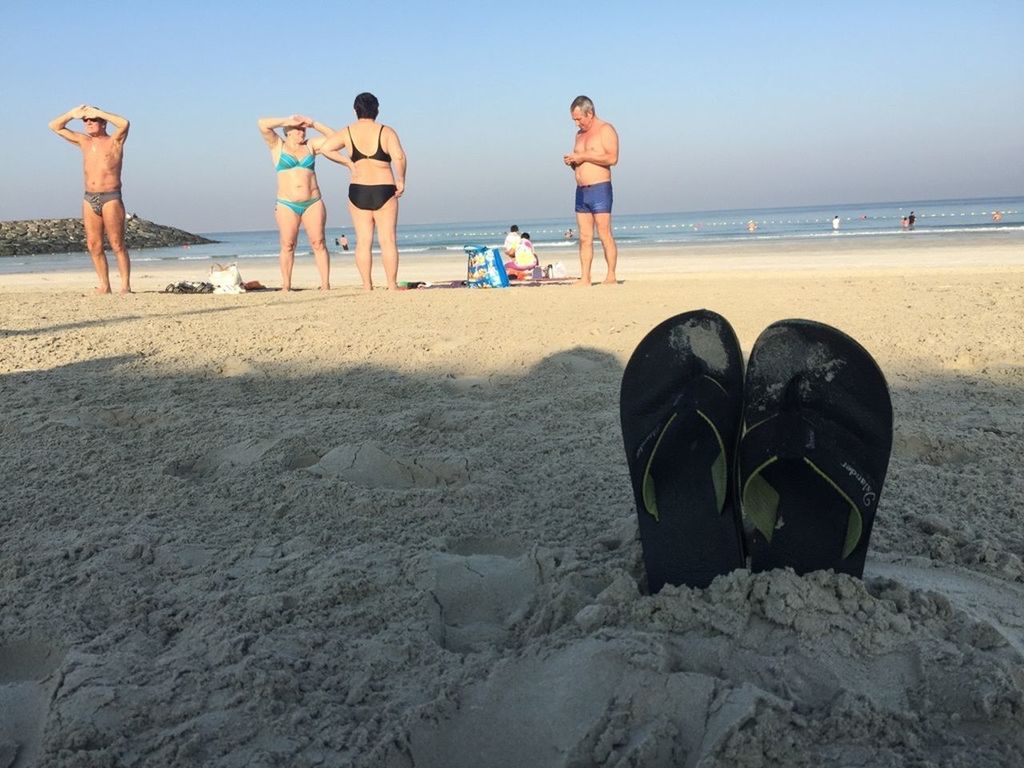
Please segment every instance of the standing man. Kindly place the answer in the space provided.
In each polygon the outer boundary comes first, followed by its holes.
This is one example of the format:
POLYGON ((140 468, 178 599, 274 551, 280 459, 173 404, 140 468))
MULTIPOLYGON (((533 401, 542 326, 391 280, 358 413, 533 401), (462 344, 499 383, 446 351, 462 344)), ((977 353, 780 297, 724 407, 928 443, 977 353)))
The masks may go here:
POLYGON ((83 104, 70 110, 49 123, 49 128, 66 140, 78 146, 82 150, 85 192, 83 206, 83 221, 88 249, 100 283, 97 293, 110 293, 109 267, 103 245, 104 233, 117 259, 122 293, 130 293, 130 259, 124 243, 125 211, 121 196, 121 177, 124 145, 129 129, 129 122, 126 118, 83 104), (85 133, 70 130, 66 126, 72 119, 82 119, 85 133), (113 134, 107 134, 107 122, 115 126, 113 134))
POLYGON ((578 285, 590 286, 591 282, 591 267, 593 259, 593 243, 595 226, 602 245, 608 269, 604 284, 614 284, 616 280, 617 247, 612 233, 611 222, 612 197, 611 168, 618 160, 618 137, 613 125, 596 117, 593 101, 586 96, 580 95, 570 105, 571 116, 578 128, 573 151, 563 157, 564 163, 574 170, 577 183, 575 209, 579 235, 579 250, 581 266, 581 278, 578 285))

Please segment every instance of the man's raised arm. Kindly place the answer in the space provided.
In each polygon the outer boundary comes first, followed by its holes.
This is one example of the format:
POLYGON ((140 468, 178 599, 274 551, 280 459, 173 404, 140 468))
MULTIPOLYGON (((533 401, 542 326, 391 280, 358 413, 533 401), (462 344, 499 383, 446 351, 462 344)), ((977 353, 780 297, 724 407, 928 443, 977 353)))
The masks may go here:
POLYGON ((48 127, 58 135, 70 142, 78 145, 82 134, 71 130, 66 127, 68 122, 74 119, 79 119, 84 116, 84 111, 87 105, 79 105, 71 109, 50 121, 48 127))

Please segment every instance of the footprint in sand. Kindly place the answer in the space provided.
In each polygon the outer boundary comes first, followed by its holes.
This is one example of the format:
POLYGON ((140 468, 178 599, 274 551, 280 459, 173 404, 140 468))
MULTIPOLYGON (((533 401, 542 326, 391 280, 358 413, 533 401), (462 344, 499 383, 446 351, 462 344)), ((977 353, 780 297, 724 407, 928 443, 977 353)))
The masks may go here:
POLYGON ((236 356, 232 356, 221 361, 217 368, 217 373, 221 376, 227 378, 246 376, 254 373, 255 369, 249 361, 236 356))
POLYGON ((467 393, 486 390, 490 387, 490 378, 486 376, 471 376, 467 375, 450 378, 446 383, 450 390, 459 393, 467 393))
POLYGON ((947 439, 932 437, 922 434, 912 434, 897 432, 894 438, 893 455, 900 458, 910 459, 937 466, 964 465, 975 461, 979 458, 975 453, 962 445, 953 444, 947 439))
POLYGON ((322 477, 336 477, 371 488, 383 488, 397 490, 441 488, 465 485, 469 479, 468 463, 465 459, 455 462, 424 458, 406 459, 392 456, 375 443, 370 442, 359 445, 347 444, 335 447, 307 470, 322 477))
POLYGON ((982 626, 990 628, 1015 650, 1024 662, 1024 587, 987 575, 952 566, 937 567, 933 561, 920 558, 879 555, 869 559, 865 574, 891 579, 908 588, 941 595, 957 608, 972 618, 982 626))
POLYGON ((280 442, 279 437, 261 440, 248 440, 221 448, 194 459, 175 459, 164 467, 164 474, 183 478, 206 477, 222 472, 250 466, 261 459, 280 442))
POLYGON ((573 765, 625 765, 664 766, 695 765, 710 757, 740 729, 766 708, 782 711, 785 705, 772 695, 747 684, 728 686, 708 675, 688 672, 666 672, 634 661, 640 645, 624 640, 586 638, 563 648, 529 649, 520 656, 501 660, 486 679, 458 692, 459 708, 441 720, 423 718, 410 728, 409 749, 416 768, 457 768, 484 765, 528 765, 540 768, 573 765))
POLYGON ((59 423, 76 428, 132 428, 166 421, 156 414, 131 407, 91 407, 82 409, 76 413, 57 419, 59 423))
POLYGON ((419 558, 417 583, 424 592, 424 607, 427 612, 430 636, 444 649, 462 653, 479 651, 504 644, 512 627, 527 615, 538 587, 544 581, 539 559, 519 542, 511 539, 494 539, 471 537, 449 542, 449 551, 427 553, 419 558))
POLYGON ((48 644, 37 640, 28 639, 0 646, 0 748, 0 767, 11 768, 35 765, 54 687, 58 679, 52 674, 60 665, 64 656, 48 644))
POLYGON ((590 347, 575 347, 575 348, 553 354, 543 360, 539 367, 540 370, 558 371, 572 376, 587 375, 602 371, 606 371, 618 366, 618 361, 611 355, 603 351, 590 347))

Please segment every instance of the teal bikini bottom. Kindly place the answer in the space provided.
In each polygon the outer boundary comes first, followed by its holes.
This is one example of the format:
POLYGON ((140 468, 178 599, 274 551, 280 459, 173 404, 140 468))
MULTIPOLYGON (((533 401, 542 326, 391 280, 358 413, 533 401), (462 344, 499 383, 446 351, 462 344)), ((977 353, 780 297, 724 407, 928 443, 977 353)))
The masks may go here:
POLYGON ((319 196, 305 201, 291 201, 278 198, 277 197, 276 202, 289 208, 301 218, 306 210, 321 199, 319 196))

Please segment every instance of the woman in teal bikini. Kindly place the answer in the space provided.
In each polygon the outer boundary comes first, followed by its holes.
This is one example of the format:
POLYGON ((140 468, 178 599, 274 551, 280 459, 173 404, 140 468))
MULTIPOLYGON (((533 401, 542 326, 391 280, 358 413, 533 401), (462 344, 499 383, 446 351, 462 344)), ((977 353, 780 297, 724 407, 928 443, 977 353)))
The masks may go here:
POLYGON ((296 244, 300 222, 304 228, 313 251, 323 291, 330 288, 330 263, 325 241, 326 213, 315 174, 315 155, 320 154, 351 169, 351 160, 335 151, 324 150, 323 143, 336 132, 329 127, 303 115, 293 115, 285 118, 262 118, 258 121, 259 129, 271 152, 275 165, 278 186, 275 213, 280 235, 280 263, 283 291, 290 291, 296 244), (306 128, 312 128, 324 136, 306 140, 306 128), (283 129, 283 139, 276 129, 283 129))

